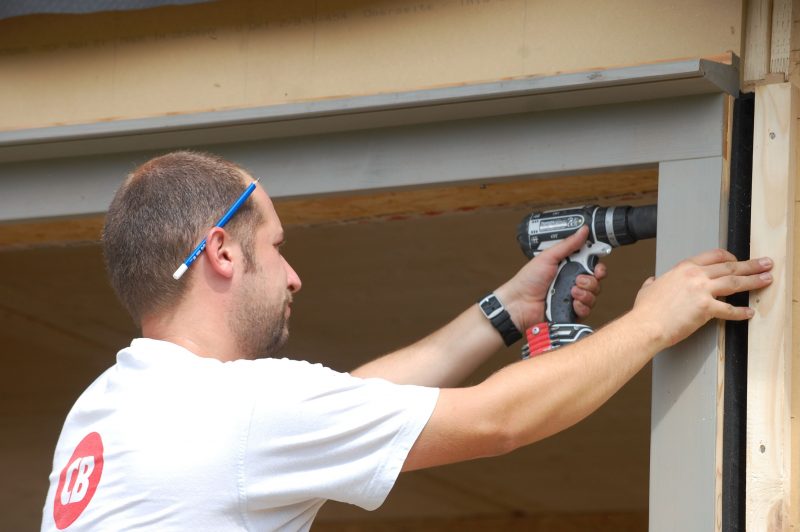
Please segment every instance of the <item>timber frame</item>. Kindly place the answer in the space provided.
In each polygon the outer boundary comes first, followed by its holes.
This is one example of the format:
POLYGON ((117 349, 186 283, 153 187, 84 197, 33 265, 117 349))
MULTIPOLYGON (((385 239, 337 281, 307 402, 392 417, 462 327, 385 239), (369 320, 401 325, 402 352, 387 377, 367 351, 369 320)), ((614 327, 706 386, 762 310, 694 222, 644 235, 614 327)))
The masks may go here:
MULTIPOLYGON (((731 95, 738 95, 739 74, 733 57, 728 64, 698 59, 433 90, 229 111, 0 133, 0 220, 7 228, 93 219, 104 211, 125 173, 152 155, 179 147, 193 147, 217 153, 247 167, 279 201, 310 202, 331 198, 410 191, 423 187, 467 186, 471 183, 501 184, 516 180, 538 181, 638 171, 649 177, 658 172, 658 206, 657 274, 703 249, 726 246, 731 95)), ((724 328, 713 322, 683 343, 656 357, 653 368, 650 497, 650 530, 720 530, 722 519, 721 453, 724 383, 724 328)), ((67 233, 64 242, 90 238, 67 233)), ((309 223, 297 207, 297 223, 309 223)), ((332 217, 358 216, 346 210, 332 217)), ((387 214, 383 207, 371 215, 387 214)))

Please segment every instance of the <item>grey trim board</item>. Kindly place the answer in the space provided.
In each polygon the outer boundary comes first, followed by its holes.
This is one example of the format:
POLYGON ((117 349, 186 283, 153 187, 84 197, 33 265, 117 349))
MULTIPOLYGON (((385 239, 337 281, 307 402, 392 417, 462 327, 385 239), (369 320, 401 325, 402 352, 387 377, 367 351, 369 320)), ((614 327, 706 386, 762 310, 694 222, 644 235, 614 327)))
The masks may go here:
POLYGON ((202 145, 395 126, 579 107, 723 92, 738 94, 739 80, 737 67, 700 59, 536 77, 470 85, 232 110, 0 132, 0 162, 6 162, 104 153, 202 145))
MULTIPOLYGON (((723 109, 723 95, 710 94, 682 98, 549 111, 330 134, 201 146, 241 164, 257 175, 275 198, 386 189, 400 187, 522 177, 657 163, 661 161, 720 155, 722 150, 721 120, 723 109)), ((140 151, 0 164, 0 221, 13 221, 104 212, 117 186, 128 172, 158 151, 140 151)))
MULTIPOLYGON (((683 342, 657 355, 653 362, 653 378, 651 430, 649 532, 686 531, 715 531, 716 489, 717 471, 722 465, 717 463, 718 404, 722 401, 718 387, 719 372, 725 371, 719 362, 720 336, 724 334, 717 322, 711 322, 683 342)), ((723 157, 710 157, 701 159, 664 162, 659 168, 658 226, 656 275, 663 273, 680 261, 712 248, 725 247, 723 237, 727 222, 721 211, 719 198, 723 192, 723 157)))

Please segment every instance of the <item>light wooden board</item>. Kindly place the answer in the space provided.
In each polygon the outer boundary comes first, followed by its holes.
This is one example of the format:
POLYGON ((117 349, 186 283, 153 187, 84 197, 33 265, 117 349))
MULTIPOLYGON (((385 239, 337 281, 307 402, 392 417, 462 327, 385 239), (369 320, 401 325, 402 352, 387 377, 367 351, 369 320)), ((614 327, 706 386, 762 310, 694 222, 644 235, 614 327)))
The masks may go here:
MULTIPOLYGON (((324 196, 276 200, 276 209, 285 227, 316 226, 337 223, 359 223, 382 220, 392 221, 415 217, 427 217, 456 212, 469 212, 477 209, 498 208, 526 205, 532 209, 589 203, 616 204, 634 201, 655 201, 657 189, 657 171, 655 167, 645 167, 638 169, 506 182, 491 182, 445 187, 441 186, 403 189, 368 194, 324 196)), ((89 216, 0 225, 0 250, 29 247, 74 244, 99 241, 102 229, 103 214, 89 216)))
POLYGON ((750 302, 756 313, 750 323, 748 352, 747 443, 747 477, 746 481, 747 531, 788 531, 796 524, 797 472, 797 420, 791 420, 798 366, 794 361, 798 353, 793 351, 793 335, 792 296, 794 288, 794 238, 793 234, 798 133, 797 122, 800 94, 788 83, 761 86, 756 88, 754 137, 751 257, 770 256, 775 261, 773 285, 751 295, 750 302))
POLYGON ((769 70, 771 19, 772 0, 749 0, 747 4, 745 40, 745 47, 743 57, 743 76, 745 84, 764 79, 769 70))

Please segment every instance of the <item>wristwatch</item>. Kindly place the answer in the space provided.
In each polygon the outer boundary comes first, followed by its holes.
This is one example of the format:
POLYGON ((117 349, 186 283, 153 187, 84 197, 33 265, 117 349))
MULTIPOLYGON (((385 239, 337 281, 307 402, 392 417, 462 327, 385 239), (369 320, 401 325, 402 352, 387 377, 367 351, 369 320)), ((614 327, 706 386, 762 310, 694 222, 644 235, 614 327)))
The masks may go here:
POLYGON ((497 297, 492 292, 478 302, 479 307, 485 316, 502 337, 506 346, 510 346, 522 338, 522 335, 513 322, 508 312, 497 297))

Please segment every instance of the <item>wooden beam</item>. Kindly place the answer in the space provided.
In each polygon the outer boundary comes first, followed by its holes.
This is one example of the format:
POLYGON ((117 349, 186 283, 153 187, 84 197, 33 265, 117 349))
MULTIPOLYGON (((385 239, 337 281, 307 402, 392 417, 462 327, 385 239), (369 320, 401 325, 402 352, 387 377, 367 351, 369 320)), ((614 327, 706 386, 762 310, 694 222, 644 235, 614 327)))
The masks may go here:
MULTIPOLYGON (((400 189, 372 193, 279 199, 275 201, 276 209, 285 227, 314 226, 338 223, 355 223, 369 221, 390 221, 422 216, 435 216, 448 213, 467 212, 480 209, 525 205, 535 208, 562 206, 566 204, 639 202, 655 200, 657 188, 657 171, 654 166, 620 171, 533 179, 505 182, 490 181, 459 185, 400 189)), ((97 214, 92 216, 0 225, 0 250, 99 242, 104 215, 97 214)))
POLYGON ((276 201, 276 209, 286 225, 311 225, 381 219, 392 220, 418 216, 433 216, 446 213, 467 212, 477 209, 525 205, 535 208, 564 205, 573 205, 596 202, 615 203, 634 200, 654 200, 657 192, 657 168, 651 167, 623 171, 543 178, 506 182, 489 181, 455 186, 415 188, 362 195, 354 195, 291 199, 276 201))
POLYGON ((798 120, 800 104, 800 93, 789 83, 763 85, 756 88, 753 158, 753 186, 751 224, 751 257, 770 256, 775 260, 773 284, 766 289, 751 294, 750 303, 756 312, 749 325, 747 417, 747 477, 746 481, 747 531, 797 531, 798 461, 797 419, 793 419, 793 408, 797 408, 797 394, 792 393, 798 382, 797 344, 794 340, 793 291, 798 288, 794 282, 795 270, 800 262, 794 253, 795 225, 795 182, 797 178, 798 120))
POLYGON ((795 0, 752 0, 747 3, 747 11, 743 76, 744 84, 752 89, 756 84, 782 82, 786 81, 792 72, 792 52, 795 48, 797 36, 793 36, 794 19, 797 15, 799 1, 795 0))
POLYGON ((790 40, 792 25, 792 0, 774 0, 772 12, 772 23, 770 53, 770 73, 782 73, 787 77, 789 73, 790 40))
POLYGON ((772 23, 771 18, 772 0, 748 0, 745 26, 746 31, 745 40, 743 78, 745 83, 752 83, 764 79, 769 70, 770 36, 772 23))
POLYGON ((0 224, 0 251, 4 250, 63 245, 75 245, 99 242, 104 218, 103 213, 94 215, 33 221, 22 223, 12 223, 0 224))

